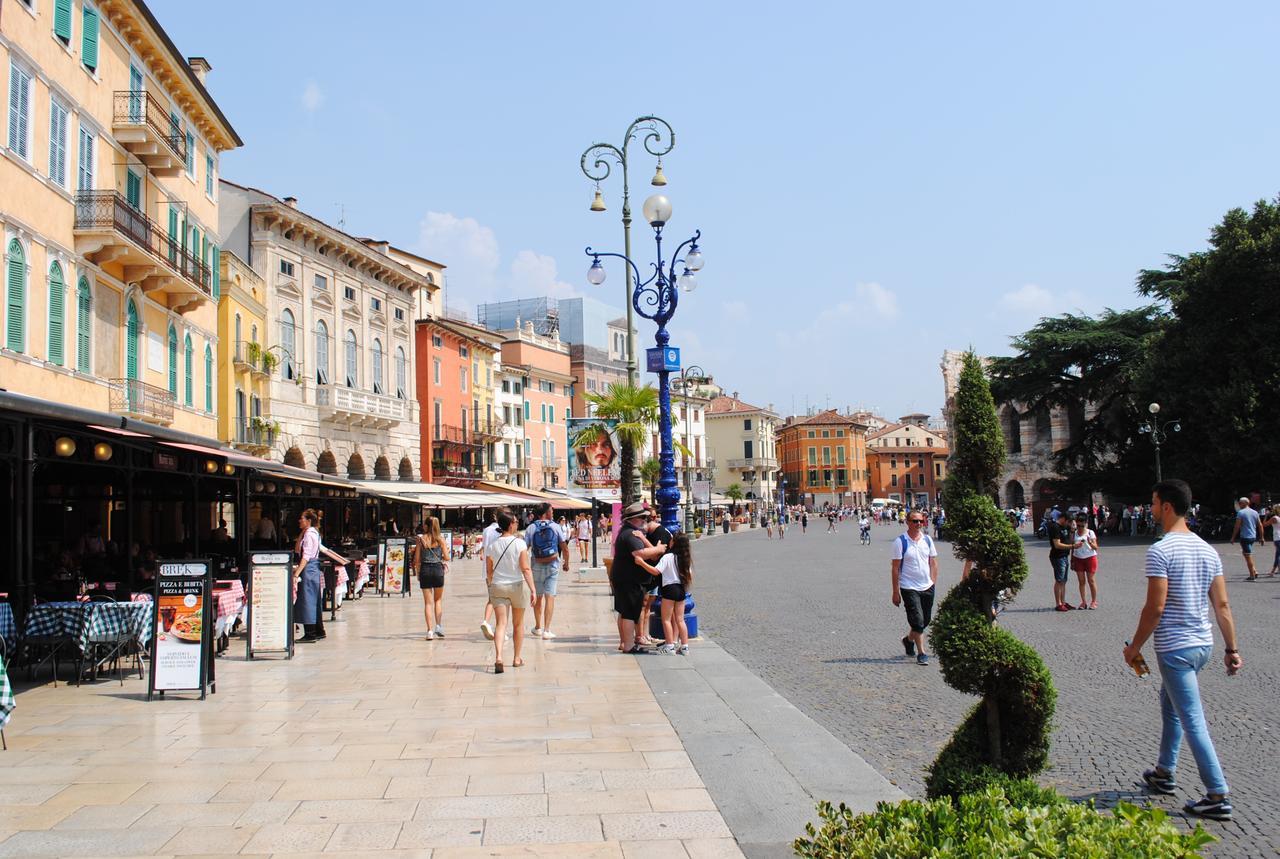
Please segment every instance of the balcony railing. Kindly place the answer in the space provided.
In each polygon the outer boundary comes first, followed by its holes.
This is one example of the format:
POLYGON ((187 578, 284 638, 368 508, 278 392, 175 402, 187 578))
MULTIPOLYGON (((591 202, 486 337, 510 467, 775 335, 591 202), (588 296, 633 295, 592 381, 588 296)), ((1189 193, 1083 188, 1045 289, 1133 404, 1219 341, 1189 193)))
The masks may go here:
POLYGON ((234 442, 236 446, 254 450, 271 448, 274 444, 278 434, 278 425, 268 418, 259 416, 242 419, 236 423, 234 442))
POLYGON ((730 469, 770 469, 777 468, 778 462, 776 458, 754 457, 746 458, 731 459, 727 460, 727 464, 730 469))
POLYGON ((482 468, 478 465, 445 460, 433 460, 431 466, 433 478, 461 478, 474 480, 479 479, 483 476, 482 468))
POLYGON ((472 430, 473 436, 482 441, 496 440, 502 437, 502 432, 505 425, 500 421, 492 421, 485 419, 477 419, 474 423, 472 430))
POLYGON ((212 298, 210 267, 198 259, 140 211, 132 206, 116 190, 80 191, 76 196, 75 229, 81 231, 111 231, 140 248, 153 260, 169 268, 206 297, 212 298))
POLYGON ((118 414, 143 418, 159 424, 167 425, 172 423, 175 397, 170 391, 148 384, 136 379, 111 379, 109 404, 111 411, 118 414))
POLYGON ((135 129, 145 132, 138 141, 122 140, 128 149, 130 143, 146 143, 153 139, 163 144, 180 165, 186 165, 188 154, 186 137, 180 124, 175 123, 173 116, 159 101, 145 91, 116 91, 114 95, 114 109, 113 124, 117 137, 121 137, 120 129, 135 129))
POLYGON ((316 386, 316 403, 320 407, 322 418, 357 425, 390 426, 408 419, 408 401, 334 384, 316 386))
POLYGON ((432 441, 465 446, 477 446, 481 443, 472 432, 461 427, 448 425, 437 425, 432 428, 432 441))

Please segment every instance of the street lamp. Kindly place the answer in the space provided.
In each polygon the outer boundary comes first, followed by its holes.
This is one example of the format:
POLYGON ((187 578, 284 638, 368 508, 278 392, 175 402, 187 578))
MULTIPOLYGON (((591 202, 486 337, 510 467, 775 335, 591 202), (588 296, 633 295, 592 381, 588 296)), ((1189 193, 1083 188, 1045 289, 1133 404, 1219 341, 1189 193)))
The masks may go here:
MULTIPOLYGON (((684 400, 685 426, 685 442, 687 447, 691 439, 690 418, 689 387, 690 383, 703 384, 709 379, 706 373, 699 365, 693 365, 681 370, 680 374, 682 395, 684 400)), ((687 464, 684 471, 685 511, 685 530, 692 530, 691 508, 692 500, 689 471, 687 464)), ((690 255, 696 254, 695 262, 701 267, 701 252, 695 250, 690 254, 686 254, 685 262, 687 266, 690 255)))
POLYGON ((698 244, 700 230, 677 247, 668 262, 663 260, 662 233, 671 216, 671 203, 664 195, 654 194, 643 205, 644 216, 654 230, 657 260, 649 277, 642 280, 637 266, 628 255, 595 251, 589 246, 584 251, 592 260, 588 275, 589 282, 599 286, 606 279, 601 257, 621 258, 626 265, 630 289, 628 309, 657 323, 654 348, 647 350, 647 368, 659 376, 660 424, 660 475, 657 495, 663 525, 672 533, 680 529, 678 510, 681 495, 675 474, 671 419, 670 374, 680 370, 679 349, 670 345, 666 326, 677 309, 680 289, 691 291, 696 287, 695 272, 701 269, 704 263, 698 244))
MULTIPOLYGON (((656 171, 650 184, 660 188, 668 183, 662 171, 661 157, 669 153, 674 146, 674 132, 667 122, 655 116, 642 116, 633 121, 627 129, 620 147, 605 143, 594 143, 584 151, 580 163, 583 174, 596 183, 594 198, 590 206, 590 211, 603 212, 606 208, 599 186, 611 173, 611 162, 621 167, 623 187, 622 222, 624 230, 624 255, 629 258, 631 253, 630 232, 631 218, 628 177, 628 145, 637 137, 643 135, 643 145, 646 152, 658 158, 656 171)), ((625 296, 627 325, 626 345, 628 381, 634 388, 638 378, 634 335, 634 322, 631 297, 633 289, 632 271, 629 266, 626 273, 626 291, 625 296)), ((599 281, 589 279, 595 286, 603 282, 603 271, 599 281)), ((691 271, 696 271, 698 267, 689 266, 691 271)))
POLYGON ((1167 433, 1170 429, 1174 432, 1180 432, 1180 422, 1177 418, 1160 423, 1157 418, 1160 411, 1160 405, 1154 401, 1148 405, 1148 411, 1151 416, 1147 423, 1141 424, 1138 429, 1138 433, 1151 435, 1154 449, 1156 480, 1158 484, 1162 479, 1162 471, 1160 453, 1161 444, 1167 439, 1167 433))

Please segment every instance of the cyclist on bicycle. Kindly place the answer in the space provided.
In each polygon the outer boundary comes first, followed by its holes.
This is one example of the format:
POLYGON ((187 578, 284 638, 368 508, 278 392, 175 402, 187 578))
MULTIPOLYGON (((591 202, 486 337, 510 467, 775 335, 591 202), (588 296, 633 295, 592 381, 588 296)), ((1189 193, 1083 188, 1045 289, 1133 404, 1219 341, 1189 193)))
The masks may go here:
POLYGON ((863 545, 871 545, 871 522, 864 511, 860 516, 859 522, 860 532, 860 540, 863 545))

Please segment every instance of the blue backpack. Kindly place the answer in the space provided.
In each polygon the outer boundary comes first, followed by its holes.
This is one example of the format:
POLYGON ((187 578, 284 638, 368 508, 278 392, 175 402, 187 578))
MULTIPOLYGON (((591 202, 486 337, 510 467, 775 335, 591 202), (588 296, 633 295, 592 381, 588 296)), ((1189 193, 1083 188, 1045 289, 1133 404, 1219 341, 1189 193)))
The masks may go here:
POLYGON ((537 520, 532 538, 532 546, 533 556, 535 560, 546 562, 558 557, 561 539, 558 527, 545 520, 537 520))
MULTIPOLYGON (((905 556, 910 546, 910 539, 905 533, 899 534, 898 541, 900 542, 902 555, 905 556)), ((923 534, 922 536, 931 550, 933 549, 933 541, 927 534, 923 534)))

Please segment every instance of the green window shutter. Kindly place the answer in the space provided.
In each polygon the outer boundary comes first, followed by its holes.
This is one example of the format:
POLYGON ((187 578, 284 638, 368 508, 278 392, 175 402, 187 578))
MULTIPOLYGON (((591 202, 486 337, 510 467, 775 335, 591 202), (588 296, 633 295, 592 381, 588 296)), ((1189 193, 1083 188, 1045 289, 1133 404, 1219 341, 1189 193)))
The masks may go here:
POLYGON ((189 334, 185 335, 184 350, 184 401, 187 406, 193 406, 193 375, 194 353, 192 340, 189 334))
POLYGON ((65 362, 64 336, 65 286, 61 265, 56 261, 50 267, 49 280, 48 333, 47 360, 61 367, 65 362))
POLYGON ((205 368, 205 411, 211 413, 214 411, 213 402, 213 355, 210 345, 206 344, 204 360, 205 368))
POLYGON ((79 281, 77 295, 77 370, 83 373, 90 373, 90 358, 92 319, 92 295, 87 278, 81 277, 79 281))
POLYGON ((178 217, 177 210, 171 205, 169 209, 168 228, 168 239, 169 241, 168 256, 171 263, 176 265, 178 241, 178 217))
POLYGON ((72 5, 72 0, 55 0, 54 7, 54 33, 65 43, 70 43, 71 35, 72 5))
POLYGON ((168 332, 168 368, 169 382, 168 386, 170 393, 176 397, 178 393, 178 362, 177 353, 178 347, 176 329, 171 325, 168 332))
POLYGON ((139 319, 136 306, 131 299, 127 306, 126 347, 126 378, 131 379, 139 379, 138 351, 140 328, 139 319))
POLYGON ((217 246, 213 244, 211 256, 212 276, 212 296, 215 303, 220 300, 220 252, 217 246))
POLYGON ((528 401, 525 401, 523 405, 524 417, 526 421, 530 419, 530 405, 528 401))
POLYGON ((87 5, 83 9, 82 40, 81 56, 83 64, 91 70, 96 70, 98 66, 98 49, 99 19, 98 12, 87 5))
POLYGON ((126 194, 126 202, 136 210, 141 210, 141 180, 139 176, 131 170, 127 171, 126 194))
POLYGON ((6 284, 6 330, 5 340, 6 348, 15 352, 23 352, 25 347, 25 289, 26 273, 25 256, 22 244, 15 239, 10 242, 8 250, 8 260, 6 284))

